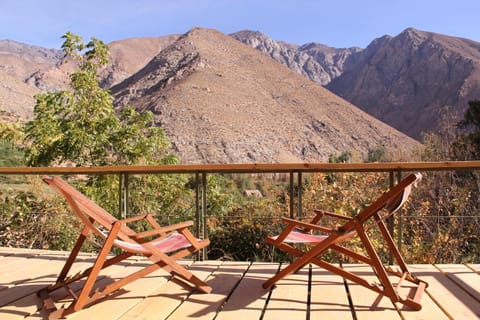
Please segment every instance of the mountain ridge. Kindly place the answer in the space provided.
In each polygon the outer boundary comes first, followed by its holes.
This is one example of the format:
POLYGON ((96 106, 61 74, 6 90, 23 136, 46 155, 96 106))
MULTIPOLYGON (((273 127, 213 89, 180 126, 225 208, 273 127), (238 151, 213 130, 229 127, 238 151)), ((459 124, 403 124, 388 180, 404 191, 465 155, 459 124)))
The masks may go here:
MULTIPOLYGON (((396 36, 386 35, 373 40, 366 48, 334 48, 318 43, 308 43, 299 45, 273 40, 260 32, 244 30, 228 36, 254 48, 297 73, 321 85, 370 114, 416 139, 421 141, 421 131, 438 129, 437 123, 442 107, 448 105, 461 117, 469 100, 477 99, 480 91, 480 44, 472 40, 452 37, 409 28, 396 36)), ((209 61, 193 56, 182 56, 186 65, 198 59, 197 63, 190 64, 190 69, 173 69, 168 57, 164 56, 162 65, 156 56, 188 33, 182 35, 171 35, 149 38, 134 38, 115 41, 109 44, 111 51, 112 65, 101 71, 102 85, 116 91, 118 104, 126 102, 136 95, 135 100, 148 93, 146 88, 152 92, 168 87, 172 82, 179 83, 198 71, 209 67, 209 61), (156 88, 148 85, 131 87, 122 94, 117 89, 142 76, 141 71, 150 64, 157 67, 155 78, 164 77, 164 83, 156 83, 156 88)), ((69 66, 62 63, 61 51, 41 48, 3 40, 0 44, 0 89, 0 108, 10 113, 15 113, 25 119, 31 118, 34 101, 32 96, 36 93, 64 89, 68 80, 69 66)), ((223 77, 221 72, 209 78, 212 84, 192 85, 189 91, 213 94, 214 90, 213 84, 223 77)), ((260 90, 262 95, 270 95, 277 104, 282 101, 294 106, 304 98, 300 96, 293 98, 287 94, 266 93, 260 90)), ((289 153, 285 158, 300 159, 316 148, 304 146, 302 150, 289 153)), ((155 111, 154 101, 140 107, 155 111)), ((304 119, 310 127, 318 129, 320 125, 304 119)), ((223 48, 218 60, 233 49, 223 48)), ((255 68, 261 69, 255 64, 260 58, 251 58, 255 68)), ((231 93, 231 95, 248 96, 245 92, 231 93)), ((165 98, 158 95, 155 100, 161 103, 165 98)), ((255 104, 257 98, 250 96, 250 104, 255 104)), ((254 84, 257 80, 253 78, 247 78, 254 84)), ((272 77, 269 81, 282 82, 272 77)), ((175 149, 181 148, 176 141, 175 149)), ((272 72, 277 72, 277 68, 272 68, 272 72)), ((258 89, 249 87, 254 92, 258 89)), ((325 158, 325 151, 321 157, 325 158)))
POLYGON ((132 105, 141 111, 150 110, 171 139, 177 154, 187 163, 204 162, 279 162, 326 161, 330 155, 348 151, 364 156, 369 149, 383 146, 406 153, 419 146, 416 142, 364 113, 346 101, 337 97, 321 86, 311 81, 255 50, 215 30, 195 28, 180 37, 161 52, 142 69, 118 85, 111 88, 117 106, 132 105))
MULTIPOLYGON (((422 133, 439 132, 439 122, 445 109, 450 109, 455 120, 460 120, 468 106, 468 101, 480 99, 480 43, 468 39, 449 36, 436 33, 407 28, 396 36, 386 35, 373 40, 365 49, 353 48, 343 51, 316 43, 311 43, 306 46, 320 52, 320 57, 299 46, 290 55, 291 59, 300 54, 307 54, 314 62, 291 67, 295 70, 301 69, 302 74, 323 85, 334 93, 344 98, 365 111, 395 128, 418 140, 422 140, 422 133), (324 74, 312 77, 308 75, 317 71, 324 74), (327 60, 327 67, 318 68, 316 64, 325 63, 327 60)), ((279 54, 274 50, 266 50, 263 45, 256 42, 252 37, 263 38, 256 33, 242 33, 246 38, 235 37, 239 40, 254 47, 275 59, 279 54)), ((278 50, 282 50, 280 43, 270 39, 267 43, 274 41, 271 47, 280 46, 278 50)), ((284 57, 276 61, 287 64, 288 59, 284 57)))

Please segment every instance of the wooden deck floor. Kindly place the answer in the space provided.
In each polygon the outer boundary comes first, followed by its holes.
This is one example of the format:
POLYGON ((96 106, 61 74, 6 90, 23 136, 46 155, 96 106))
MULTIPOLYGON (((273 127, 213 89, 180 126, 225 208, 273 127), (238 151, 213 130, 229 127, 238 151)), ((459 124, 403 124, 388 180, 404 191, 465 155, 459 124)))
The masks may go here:
MULTIPOLYGON (((70 316, 66 319, 219 319, 424 319, 480 319, 480 264, 472 265, 411 265, 411 271, 428 282, 429 286, 422 298, 422 311, 408 311, 394 305, 387 298, 380 299, 373 292, 357 285, 344 282, 342 278, 317 267, 306 268, 282 281, 271 291, 264 290, 261 284, 278 270, 278 264, 271 263, 225 262, 215 261, 193 262, 183 261, 191 271, 205 280, 214 289, 211 294, 192 293, 169 279, 168 275, 163 271, 156 272, 125 287, 121 292, 70 316)), ((45 315, 38 311, 40 300, 35 296, 36 291, 54 281, 66 258, 67 253, 61 252, 4 248, 0 248, 0 319, 44 319, 45 315)), ((108 268, 101 281, 106 284, 113 278, 122 277, 125 272, 146 264, 146 260, 132 259, 128 263, 108 268)), ((372 273, 365 265, 348 265, 344 268, 354 269, 367 275, 372 273)), ((93 256, 86 254, 81 256, 85 264, 94 260, 93 256)))

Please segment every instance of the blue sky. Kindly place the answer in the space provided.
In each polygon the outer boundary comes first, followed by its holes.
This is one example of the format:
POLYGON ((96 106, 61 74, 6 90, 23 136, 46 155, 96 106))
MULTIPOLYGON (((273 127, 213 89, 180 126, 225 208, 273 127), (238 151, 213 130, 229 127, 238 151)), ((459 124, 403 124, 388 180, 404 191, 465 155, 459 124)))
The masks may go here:
POLYGON ((107 42, 133 37, 158 36, 186 32, 193 27, 204 27, 216 29, 226 34, 247 29, 262 32, 275 40, 281 40, 300 45, 309 42, 316 42, 339 48, 356 46, 365 47, 374 39, 386 34, 395 36, 408 27, 471 39, 480 42, 480 0, 346 0, 342 1, 298 0, 113 0, 0 0, 0 39, 8 39, 49 48, 60 48, 62 36, 67 30, 80 35, 86 40, 93 36, 107 42))

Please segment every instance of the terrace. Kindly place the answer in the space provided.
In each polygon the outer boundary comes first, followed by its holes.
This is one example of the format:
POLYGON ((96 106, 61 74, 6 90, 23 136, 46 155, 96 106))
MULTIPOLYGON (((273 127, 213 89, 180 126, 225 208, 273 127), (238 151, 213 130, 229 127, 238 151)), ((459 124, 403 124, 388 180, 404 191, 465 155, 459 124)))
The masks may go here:
MULTIPOLYGON (((478 261, 470 264, 432 264, 410 265, 411 271, 430 284, 422 298, 423 309, 419 311, 404 310, 401 305, 394 305, 386 298, 381 299, 374 293, 315 266, 309 266, 283 280, 271 291, 262 289, 261 284, 278 271, 279 263, 208 261, 202 255, 198 261, 181 261, 195 274, 214 288, 211 294, 193 293, 171 281, 165 272, 159 271, 132 283, 102 302, 70 315, 68 319, 96 318, 121 319, 141 318, 146 319, 183 319, 187 318, 210 319, 318 319, 322 318, 349 319, 478 319, 480 315, 480 265, 478 261)), ((480 161, 467 162, 360 164, 256 164, 234 165, 192 165, 119 167, 79 168, 0 168, 0 175, 81 174, 116 174, 122 177, 120 209, 128 207, 128 175, 147 174, 193 174, 197 180, 195 212, 199 235, 204 234, 208 215, 206 203, 206 176, 210 174, 236 173, 245 174, 286 173, 290 178, 289 216, 301 216, 303 211, 301 187, 304 174, 312 172, 385 172, 392 185, 404 172, 419 171, 456 170, 480 170, 480 161)), ((68 253, 64 252, 13 248, 0 248, 0 315, 2 319, 37 319, 46 316, 39 311, 40 302, 34 293, 39 289, 53 282, 68 253)), ((104 285, 113 279, 121 277, 124 272, 145 264, 144 259, 131 257, 127 262, 107 271, 98 285, 104 285)), ((345 264, 344 268, 359 271, 366 275, 374 275, 369 267, 361 264, 345 264)), ((85 263, 94 260, 93 255, 85 253, 81 257, 85 263)))

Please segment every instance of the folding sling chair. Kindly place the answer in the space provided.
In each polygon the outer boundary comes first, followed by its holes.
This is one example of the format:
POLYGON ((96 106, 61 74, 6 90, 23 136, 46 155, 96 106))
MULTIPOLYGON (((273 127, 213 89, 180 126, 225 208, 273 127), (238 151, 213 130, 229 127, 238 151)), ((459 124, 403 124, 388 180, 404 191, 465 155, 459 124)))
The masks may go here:
POLYGON ((152 215, 142 215, 121 220, 116 218, 59 177, 53 177, 44 176, 42 180, 66 198, 71 208, 84 224, 83 228, 79 237, 55 283, 41 290, 37 294, 43 301, 43 305, 49 314, 49 319, 56 319, 77 311, 101 299, 129 283, 147 275, 162 267, 183 284, 192 286, 204 293, 212 292, 210 287, 175 261, 189 255, 209 245, 209 239, 202 240, 196 239, 187 228, 194 224, 190 221, 162 227, 155 221, 152 215), (106 267, 111 266, 137 254, 147 257, 152 263, 147 266, 107 285, 102 289, 93 290, 100 271, 106 267), (69 276, 69 272, 79 253, 82 245, 91 232, 104 239, 103 244, 93 265, 82 272, 75 275, 69 276), (68 307, 57 308, 49 293, 64 287, 74 300, 68 307), (151 230, 137 233, 126 225, 143 219, 151 226, 151 230), (86 278, 78 294, 68 286, 74 283, 79 283, 82 278, 86 278), (121 248, 121 253, 112 257, 109 253, 113 247, 121 248))
POLYGON ((417 310, 421 309, 421 295, 428 284, 412 275, 409 271, 386 226, 385 219, 397 211, 406 201, 413 185, 421 180, 421 173, 416 173, 408 176, 397 185, 384 194, 354 217, 350 217, 324 211, 315 210, 316 214, 310 223, 287 218, 282 218, 287 225, 280 235, 266 238, 266 242, 297 257, 294 261, 263 284, 266 289, 272 287, 275 283, 289 274, 296 272, 309 263, 315 264, 341 276, 391 299, 393 303, 399 302, 410 308, 417 310), (321 256, 329 249, 333 250, 356 261, 365 263, 371 266, 380 283, 371 283, 361 276, 326 261, 321 256), (395 270, 391 267, 384 265, 371 241, 367 231, 374 227, 378 228, 389 251, 392 255, 399 269, 395 270), (325 217, 329 217, 341 223, 340 227, 327 227, 317 224, 325 217), (408 281, 415 288, 405 297, 398 293, 403 281, 408 281), (354 251, 344 245, 355 238, 360 239, 363 249, 354 251), (312 244, 303 250, 294 247, 295 243, 312 244), (389 275, 399 276, 399 280, 395 285, 390 281, 389 275))

